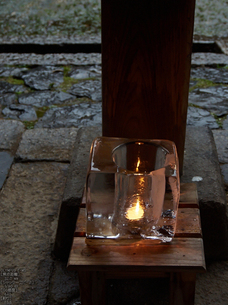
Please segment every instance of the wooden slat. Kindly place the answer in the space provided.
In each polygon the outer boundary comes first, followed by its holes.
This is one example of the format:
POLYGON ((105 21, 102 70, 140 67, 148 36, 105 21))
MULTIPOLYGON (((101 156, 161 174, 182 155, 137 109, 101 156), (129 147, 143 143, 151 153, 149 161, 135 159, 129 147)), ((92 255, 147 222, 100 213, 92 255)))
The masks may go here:
POLYGON ((144 270, 143 273, 140 271, 122 270, 116 270, 118 271, 113 270, 109 272, 108 270, 104 273, 106 273, 106 279, 123 279, 138 278, 136 279, 145 278, 168 278, 170 277, 170 273, 168 272, 163 271, 163 272, 156 271, 152 272, 151 270, 148 271, 144 270))
POLYGON ((75 237, 73 243, 68 263, 68 268, 71 270, 83 270, 86 266, 86 270, 115 271, 119 270, 147 272, 152 271, 176 272, 180 271, 203 272, 205 268, 202 239, 200 238, 176 238, 169 244, 153 245, 144 240, 134 241, 129 245, 121 246, 109 246, 105 245, 91 246, 86 245, 84 238, 79 237, 75 237))
POLYGON ((187 273, 182 272, 182 273, 173 273, 170 279, 170 301, 171 299, 170 305, 194 305, 195 293, 196 274, 194 273, 187 273))
POLYGON ((198 202, 198 198, 197 187, 195 183, 181 183, 180 192, 180 197, 179 208, 186 208, 184 207, 193 208, 197 208, 199 207, 198 202))
POLYGON ((77 220, 76 227, 75 231, 74 236, 85 236, 86 228, 86 208, 81 207, 79 211, 78 219, 77 220))
POLYGON ((86 207, 86 187, 84 187, 83 196, 82 194, 82 199, 80 207, 86 207))
POLYGON ((80 285, 80 289, 81 301, 83 305, 104 305, 105 303, 105 287, 106 289, 105 280, 105 274, 102 272, 95 271, 93 272, 84 270, 78 272, 79 281, 80 285))
POLYGON ((200 217, 199 209, 193 208, 179 208, 178 210, 177 223, 175 235, 177 237, 202 237, 202 235, 200 217))

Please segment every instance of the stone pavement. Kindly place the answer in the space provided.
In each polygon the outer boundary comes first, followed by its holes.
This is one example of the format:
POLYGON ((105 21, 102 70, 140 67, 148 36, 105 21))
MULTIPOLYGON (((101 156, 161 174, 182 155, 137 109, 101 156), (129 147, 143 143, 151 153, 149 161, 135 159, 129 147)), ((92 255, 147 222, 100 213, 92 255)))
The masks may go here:
MULTIPOLYGON (((0 132, 0 188, 1 223, 0 246, 1 259, 0 264, 0 304, 51 304, 80 304, 77 274, 66 270, 66 263, 54 258, 52 252, 57 226, 59 209, 62 202, 78 196, 75 192, 80 190, 84 184, 89 144, 94 137, 101 134, 101 62, 99 54, 79 54, 72 56, 58 55, 46 57, 40 66, 32 60, 37 60, 35 55, 25 55, 23 63, 23 55, 18 59, 19 55, 11 55, 7 58, 1 55, 0 80, 0 105, 1 109, 0 132), (75 173, 78 166, 82 169, 79 178, 75 173), (87 139, 87 144, 83 147, 82 141, 83 137, 87 139), (77 181, 79 189, 74 188, 77 181), (14 56, 15 62, 11 62, 14 56)), ((188 121, 186 144, 185 164, 183 180, 189 182, 195 177, 200 177, 198 182, 199 198, 203 213, 202 217, 203 225, 210 228, 209 233, 205 232, 205 247, 208 257, 221 259, 226 257, 227 243, 225 239, 227 228, 226 202, 223 191, 228 188, 228 125, 227 86, 228 80, 227 57, 223 53, 219 67, 210 59, 211 65, 203 64, 203 60, 208 61, 210 54, 201 54, 200 62, 197 54, 193 54, 192 69, 189 98, 188 121), (224 183, 221 179, 219 163, 223 174, 224 183), (208 224, 207 219, 212 222, 208 224)), ((227 304, 228 261, 220 261, 208 263, 208 272, 198 277, 196 291, 196 305, 215 304, 227 304)), ((116 282, 109 284, 110 295, 114 294, 116 282)), ((219 58, 218 54, 212 54, 213 58, 219 58)))

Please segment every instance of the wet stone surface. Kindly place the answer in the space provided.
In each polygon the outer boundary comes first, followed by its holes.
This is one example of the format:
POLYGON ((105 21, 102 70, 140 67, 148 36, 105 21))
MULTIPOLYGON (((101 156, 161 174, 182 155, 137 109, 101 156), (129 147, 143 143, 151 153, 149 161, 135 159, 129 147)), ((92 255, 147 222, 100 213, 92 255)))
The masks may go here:
POLYGON ((101 54, 97 53, 85 53, 67 54, 63 53, 57 54, 36 54, 32 53, 32 54, 28 53, 24 54, 14 53, 0 53, 0 64, 17 65, 81 65, 101 65, 101 54))
POLYGON ((223 180, 226 187, 227 189, 228 187, 228 164, 222 164, 220 165, 222 176, 223 176, 223 180))
POLYGON ((17 100, 17 95, 13 93, 8 93, 0 95, 0 104, 4 106, 8 106, 16 102, 17 100))
POLYGON ((220 166, 221 171, 226 188, 228 188, 228 130, 213 130, 213 134, 217 150, 220 166))
POLYGON ((26 91, 26 88, 22 85, 11 84, 7 82, 3 81, 0 81, 0 94, 7 93, 24 92, 26 91))
MULTIPOLYGON (((0 104, 2 108, 2 114, 4 118, 9 118, 23 121, 34 122, 35 128, 55 128, 66 127, 97 126, 101 125, 101 103, 102 99, 101 80, 101 64, 92 64, 90 60, 90 64, 71 65, 65 66, 56 65, 19 67, 15 66, 1 66, 0 71, 4 76, 0 83, 0 104), (25 85, 15 84, 10 84, 9 82, 25 81, 25 85)), ((191 74, 188 115, 187 124, 195 126, 208 126, 213 129, 221 128, 228 129, 228 122, 226 117, 228 113, 227 99, 228 91, 227 83, 228 69, 224 68, 211 68, 201 67, 193 68, 191 74), (221 118, 220 123, 217 118, 221 118)))
POLYGON ((199 107, 215 114, 219 117, 220 117, 224 116, 228 114, 228 100, 227 96, 228 92, 228 87, 219 87, 215 86, 217 87, 200 88, 193 91, 189 94, 189 103, 199 107))
POLYGON ((0 153, 0 189, 1 189, 7 177, 11 166, 14 159, 14 157, 9 153, 5 151, 1 152, 0 153))
POLYGON ((201 68, 197 68, 191 69, 191 78, 204 79, 205 79, 218 83, 228 84, 228 69, 226 68, 221 68, 215 69, 208 67, 199 67, 201 68))
POLYGON ((187 121, 187 125, 192 126, 202 127, 203 126, 207 126, 213 129, 219 128, 219 126, 216 121, 214 117, 211 115, 209 111, 202 109, 190 106, 189 108, 188 106, 187 121))
POLYGON ((25 129, 24 125, 21 122, 13 120, 0 120, 0 150, 7 150, 11 152, 12 153, 14 153, 18 146, 22 135, 25 129))
POLYGON ((24 67, 25 68, 13 67, 9 67, 2 65, 0 65, 0 77, 7 77, 11 76, 18 77, 22 76, 24 72, 28 70, 28 68, 24 67))
POLYGON ((64 92, 45 91, 41 91, 39 92, 34 92, 23 94, 21 94, 18 98, 18 102, 21 104, 32 105, 36 107, 40 107, 54 105, 62 104, 67 101, 69 101, 75 99, 75 97, 69 94, 64 92))
POLYGON ((217 149, 218 153, 219 162, 223 164, 226 163, 228 163, 228 130, 213 130, 213 134, 217 149))
POLYGON ((82 66, 77 68, 73 68, 71 72, 69 74, 70 77, 77 79, 82 79, 98 77, 100 76, 101 78, 101 66, 97 65, 93 67, 89 67, 87 68, 82 66))
POLYGON ((63 82, 63 71, 60 67, 46 66, 45 67, 41 66, 41 67, 36 68, 28 71, 24 73, 21 78, 24 80, 25 84, 31 88, 31 89, 40 90, 47 90, 53 87, 57 87, 59 84, 63 82))
POLYGON ((223 54, 209 53, 193 53, 191 63, 193 67, 202 66, 206 66, 215 68, 218 66, 224 66, 228 65, 228 56, 223 54))
POLYGON ((101 102, 102 98, 101 87, 101 80, 87 80, 78 83, 72 86, 69 92, 77 97, 87 97, 97 102, 101 102))
POLYGON ((83 103, 79 105, 67 106, 59 108, 55 108, 49 109, 41 119, 36 123, 35 128, 51 128, 70 127, 75 126, 73 127, 84 126, 97 126, 101 125, 102 117, 102 108, 100 103, 83 103))
POLYGON ((223 122, 223 129, 228 130, 228 118, 226 118, 223 122))
POLYGON ((4 118, 19 120, 27 122, 37 122, 36 127, 47 127, 51 128, 68 127, 89 126, 101 124, 101 105, 92 102, 101 102, 102 97, 101 90, 101 65, 75 66, 56 66, 33 66, 20 69, 16 67, 7 67, 1 66, 2 73, 5 73, 0 82, 0 99, 1 111, 4 118), (8 81, 15 82, 22 81, 25 85, 12 84, 8 81), (89 77, 93 79, 82 79, 79 77, 89 77))
POLYGON ((23 105, 11 104, 10 106, 3 109, 2 112, 5 116, 5 118, 18 119, 19 119, 22 121, 36 121, 37 119, 37 115, 35 109, 31 106, 23 105))

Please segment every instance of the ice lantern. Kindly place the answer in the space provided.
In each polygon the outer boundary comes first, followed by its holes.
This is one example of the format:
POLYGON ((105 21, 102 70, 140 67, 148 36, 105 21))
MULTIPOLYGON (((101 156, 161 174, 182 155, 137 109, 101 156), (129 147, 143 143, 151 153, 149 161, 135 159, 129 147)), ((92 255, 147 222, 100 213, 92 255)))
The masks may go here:
POLYGON ((175 144, 167 140, 146 140, 100 137, 95 139, 92 145, 90 155, 90 161, 87 175, 86 192, 87 225, 86 234, 86 238, 109 238, 113 239, 122 238, 140 238, 151 239, 166 242, 170 242, 175 234, 176 220, 180 191, 178 159, 175 144))

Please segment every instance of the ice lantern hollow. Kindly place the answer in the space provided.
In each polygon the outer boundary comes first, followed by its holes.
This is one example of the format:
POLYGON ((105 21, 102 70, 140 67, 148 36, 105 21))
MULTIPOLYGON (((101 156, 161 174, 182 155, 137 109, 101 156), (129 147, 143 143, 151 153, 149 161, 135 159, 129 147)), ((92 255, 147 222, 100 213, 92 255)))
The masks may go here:
POLYGON ((95 139, 91 148, 89 169, 87 175, 86 191, 87 225, 86 234, 87 238, 144 238, 167 242, 171 241, 175 233, 177 209, 178 207, 180 190, 178 161, 175 144, 167 140, 141 140, 101 137, 95 139))

